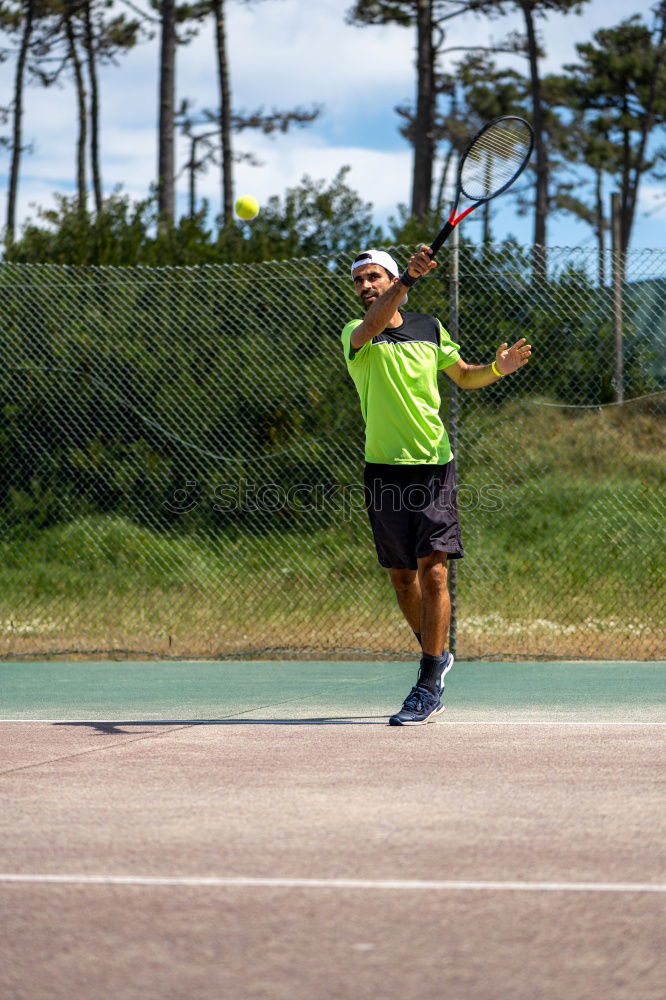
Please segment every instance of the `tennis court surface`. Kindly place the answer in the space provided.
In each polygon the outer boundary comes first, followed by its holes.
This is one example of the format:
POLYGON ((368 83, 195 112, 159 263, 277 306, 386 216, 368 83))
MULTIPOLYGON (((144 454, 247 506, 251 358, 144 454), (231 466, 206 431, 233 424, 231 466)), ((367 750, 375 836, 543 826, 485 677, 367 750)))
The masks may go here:
POLYGON ((447 711, 440 723, 406 730, 385 725, 411 685, 415 667, 406 663, 170 662, 0 663, 0 996, 14 1000, 49 998, 346 998, 472 998, 476 1000, 602 996, 607 1000, 663 1000, 666 990, 664 935, 666 894, 664 782, 666 663, 458 663, 446 681, 447 711))

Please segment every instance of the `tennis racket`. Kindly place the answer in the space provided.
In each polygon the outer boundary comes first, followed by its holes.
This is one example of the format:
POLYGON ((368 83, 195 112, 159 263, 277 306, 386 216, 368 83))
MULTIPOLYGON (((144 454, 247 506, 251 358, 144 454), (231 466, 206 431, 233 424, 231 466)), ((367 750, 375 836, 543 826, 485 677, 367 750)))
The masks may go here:
POLYGON ((534 136, 532 128, 526 120, 518 116, 506 115, 495 119, 484 125, 468 144, 461 158, 458 169, 456 192, 448 220, 430 245, 433 257, 459 222, 481 205, 506 191, 518 178, 526 166, 533 150, 534 136), (461 195, 473 203, 456 216, 461 195))

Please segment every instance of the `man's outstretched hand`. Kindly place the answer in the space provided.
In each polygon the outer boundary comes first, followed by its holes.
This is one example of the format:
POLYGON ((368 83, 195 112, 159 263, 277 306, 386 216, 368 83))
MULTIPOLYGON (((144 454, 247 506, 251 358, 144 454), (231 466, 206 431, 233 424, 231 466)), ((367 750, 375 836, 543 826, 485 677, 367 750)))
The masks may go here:
POLYGON ((497 349, 495 361, 497 369, 504 375, 511 374, 527 363, 531 354, 531 345, 526 343, 526 338, 522 337, 509 349, 506 342, 497 349))

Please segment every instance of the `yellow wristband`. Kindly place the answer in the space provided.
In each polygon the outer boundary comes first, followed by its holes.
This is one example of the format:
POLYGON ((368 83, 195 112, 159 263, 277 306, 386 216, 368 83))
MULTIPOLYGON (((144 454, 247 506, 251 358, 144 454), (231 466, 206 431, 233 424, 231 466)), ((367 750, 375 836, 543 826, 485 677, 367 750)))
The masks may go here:
POLYGON ((493 360, 491 367, 493 374, 500 378, 504 377, 503 373, 500 372, 497 367, 496 362, 497 361, 493 360))

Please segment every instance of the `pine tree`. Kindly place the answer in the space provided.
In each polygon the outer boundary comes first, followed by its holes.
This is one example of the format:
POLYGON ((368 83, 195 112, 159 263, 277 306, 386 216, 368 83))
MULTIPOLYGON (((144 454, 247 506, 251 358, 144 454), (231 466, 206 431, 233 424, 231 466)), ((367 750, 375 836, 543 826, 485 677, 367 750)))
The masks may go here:
MULTIPOLYGON (((470 12, 481 13, 496 6, 492 0, 461 0, 457 3, 450 0, 357 0, 347 13, 347 23, 359 26, 383 25, 392 24, 416 29, 417 71, 417 91, 414 111, 408 115, 412 122, 408 134, 414 150, 411 192, 411 214, 420 219, 425 219, 431 208, 433 177, 433 166, 436 148, 436 133, 438 60, 445 43, 445 24, 450 20, 470 12)), ((404 109, 396 109, 404 116, 404 109)))
MULTIPOLYGON (((541 76, 539 60, 541 54, 536 23, 537 18, 546 16, 550 13, 579 13, 586 0, 508 0, 509 6, 518 8, 523 16, 525 27, 526 51, 529 64, 532 120, 535 136, 535 197, 533 251, 535 275, 538 279, 544 279, 546 271, 547 221, 549 209, 549 167, 541 76)), ((502 12, 507 9, 507 3, 502 0, 497 5, 502 12)))
POLYGON ((13 100, 7 114, 12 123, 11 138, 6 144, 11 148, 11 159, 7 203, 7 211, 5 227, 5 240, 10 243, 14 240, 16 227, 16 210, 21 157, 23 150, 23 125, 24 91, 28 57, 32 40, 35 19, 39 14, 40 5, 34 0, 27 0, 13 7, 4 2, 0 8, 0 16, 3 28, 10 33, 19 35, 19 46, 14 77, 13 100))
POLYGON ((586 125, 592 130, 596 123, 602 122, 606 142, 614 147, 615 154, 611 159, 606 152, 601 168, 616 176, 620 190, 620 248, 623 253, 629 248, 642 180, 666 161, 664 150, 649 151, 649 142, 655 131, 666 125, 666 2, 662 1, 656 9, 653 26, 644 25, 638 15, 624 20, 617 26, 596 31, 592 42, 577 45, 580 62, 564 67, 571 75, 569 95, 579 110, 586 125))
MULTIPOLYGON (((220 217, 223 225, 229 225, 233 219, 234 163, 240 160, 256 162, 246 154, 234 152, 232 135, 248 129, 255 129, 269 135, 276 131, 287 132, 292 125, 304 126, 312 122, 319 116, 321 109, 314 107, 309 109, 297 108, 286 111, 273 110, 267 113, 261 108, 249 113, 234 112, 233 106, 227 45, 226 10, 225 0, 210 0, 209 9, 214 22, 215 38, 215 52, 218 82, 218 109, 205 112, 206 120, 218 123, 221 172, 221 208, 220 217)), ((262 0, 240 0, 247 6, 262 0)))

